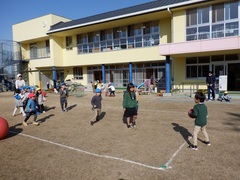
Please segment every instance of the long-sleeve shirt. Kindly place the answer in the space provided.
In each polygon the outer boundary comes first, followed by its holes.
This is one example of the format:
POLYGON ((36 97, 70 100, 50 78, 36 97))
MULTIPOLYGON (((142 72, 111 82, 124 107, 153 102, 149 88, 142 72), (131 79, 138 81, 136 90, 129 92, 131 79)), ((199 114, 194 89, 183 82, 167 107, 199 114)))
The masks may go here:
POLYGON ((136 99, 135 92, 130 92, 132 93, 126 92, 124 94, 123 102, 122 104, 123 108, 132 108, 137 107, 137 103, 136 99))
POLYGON ((68 90, 66 89, 62 89, 62 88, 59 90, 60 98, 64 98, 68 97, 68 90))
POLYGON ((26 106, 26 112, 36 112, 37 111, 36 107, 37 105, 35 101, 31 99, 29 99, 26 106))
POLYGON ((96 108, 101 109, 101 104, 102 98, 101 94, 100 96, 94 95, 96 96, 93 96, 91 101, 91 105, 96 108))
POLYGON ((198 103, 200 104, 196 104, 194 107, 194 111, 193 114, 196 118, 195 120, 195 124, 196 126, 200 126, 202 127, 206 125, 207 123, 207 119, 208 113, 207 106, 203 103, 198 103))
POLYGON ((216 79, 214 75, 209 76, 209 74, 206 78, 206 84, 212 84, 214 87, 216 80, 216 79))
POLYGON ((22 78, 22 80, 19 79, 15 81, 15 85, 16 89, 20 89, 18 88, 23 87, 25 86, 25 82, 22 78))

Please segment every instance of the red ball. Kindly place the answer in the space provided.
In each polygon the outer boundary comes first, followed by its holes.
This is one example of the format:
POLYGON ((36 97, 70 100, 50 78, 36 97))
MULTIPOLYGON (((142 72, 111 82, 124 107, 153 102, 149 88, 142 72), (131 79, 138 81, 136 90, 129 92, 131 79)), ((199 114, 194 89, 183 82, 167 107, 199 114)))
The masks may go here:
POLYGON ((188 116, 191 118, 195 118, 194 113, 193 115, 194 111, 195 110, 191 109, 188 111, 188 116))
POLYGON ((0 117, 0 140, 4 138, 6 138, 4 137, 8 134, 9 128, 8 122, 4 119, 5 118, 0 117))

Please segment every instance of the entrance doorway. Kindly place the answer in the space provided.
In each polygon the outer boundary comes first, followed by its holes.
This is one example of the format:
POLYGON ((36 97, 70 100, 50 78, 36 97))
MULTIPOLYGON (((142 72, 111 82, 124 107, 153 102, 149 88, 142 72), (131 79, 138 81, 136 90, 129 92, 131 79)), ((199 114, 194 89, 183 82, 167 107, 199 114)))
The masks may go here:
POLYGON ((231 64, 228 64, 228 90, 231 91, 239 91, 240 89, 240 67, 239 63, 235 63, 231 64))
POLYGON ((94 80, 99 80, 100 83, 102 83, 102 71, 94 71, 94 80))

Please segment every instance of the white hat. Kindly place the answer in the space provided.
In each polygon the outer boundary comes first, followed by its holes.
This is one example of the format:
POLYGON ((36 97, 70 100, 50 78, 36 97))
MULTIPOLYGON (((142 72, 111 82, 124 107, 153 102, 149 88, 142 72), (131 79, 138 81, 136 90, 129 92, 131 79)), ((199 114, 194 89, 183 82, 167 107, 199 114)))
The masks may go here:
POLYGON ((18 74, 17 77, 18 79, 20 75, 21 77, 21 74, 18 74))

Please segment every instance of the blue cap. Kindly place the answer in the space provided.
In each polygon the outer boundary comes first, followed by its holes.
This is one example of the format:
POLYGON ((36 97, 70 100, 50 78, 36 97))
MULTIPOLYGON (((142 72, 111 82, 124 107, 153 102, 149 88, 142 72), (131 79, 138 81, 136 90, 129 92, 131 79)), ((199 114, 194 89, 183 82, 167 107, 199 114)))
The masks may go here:
POLYGON ((134 87, 137 87, 137 84, 134 84, 134 87))
POLYGON ((101 93, 101 91, 98 87, 95 91, 95 93, 101 93))

